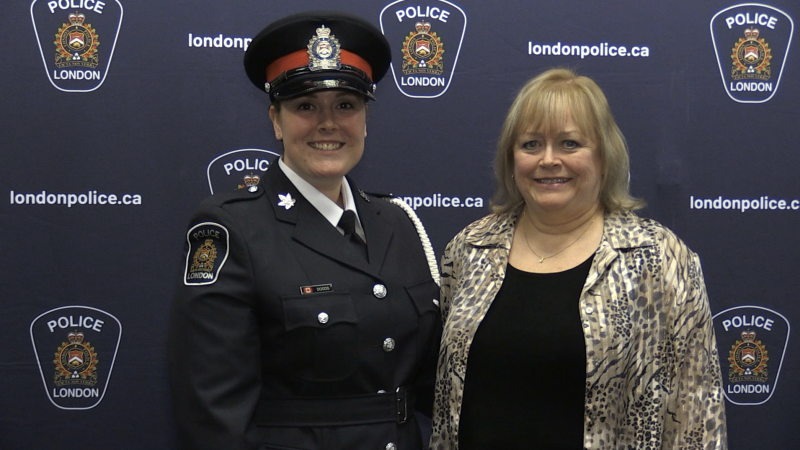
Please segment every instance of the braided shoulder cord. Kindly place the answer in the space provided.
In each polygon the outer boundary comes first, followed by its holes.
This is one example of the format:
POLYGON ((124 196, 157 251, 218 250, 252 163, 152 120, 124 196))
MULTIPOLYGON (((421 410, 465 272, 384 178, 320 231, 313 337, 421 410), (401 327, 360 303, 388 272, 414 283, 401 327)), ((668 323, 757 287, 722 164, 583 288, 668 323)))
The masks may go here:
POLYGON ((430 241, 422 223, 417 216, 412 208, 402 200, 398 198, 388 198, 387 200, 403 209, 409 217, 414 225, 419 236, 423 247, 432 277, 438 286, 440 283, 440 278, 437 261, 430 241))

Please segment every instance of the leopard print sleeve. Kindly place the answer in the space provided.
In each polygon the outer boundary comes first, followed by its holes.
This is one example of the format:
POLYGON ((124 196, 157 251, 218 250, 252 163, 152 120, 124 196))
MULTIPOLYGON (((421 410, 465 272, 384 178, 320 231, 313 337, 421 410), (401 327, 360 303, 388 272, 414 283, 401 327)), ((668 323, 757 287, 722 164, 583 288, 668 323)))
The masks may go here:
POLYGON ((719 360, 710 308, 699 257, 685 246, 678 238, 673 235, 667 239, 669 245, 664 255, 668 268, 665 272, 664 282, 672 285, 664 290, 675 295, 670 323, 675 357, 668 403, 662 443, 663 449, 708 450, 723 450, 727 448, 724 400, 722 390, 719 360))

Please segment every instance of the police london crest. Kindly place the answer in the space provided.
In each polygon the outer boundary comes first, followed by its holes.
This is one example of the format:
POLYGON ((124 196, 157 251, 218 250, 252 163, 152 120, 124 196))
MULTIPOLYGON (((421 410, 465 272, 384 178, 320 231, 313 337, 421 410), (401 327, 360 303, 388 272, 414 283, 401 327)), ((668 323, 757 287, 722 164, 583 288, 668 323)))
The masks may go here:
POLYGON ((714 317, 714 321, 724 385, 724 394, 729 402, 739 405, 759 405, 769 400, 776 389, 788 341, 790 326, 788 321, 782 314, 762 306, 739 306, 717 313, 714 317))
POLYGON ((55 372, 54 381, 56 386, 82 385, 89 386, 94 386, 97 382, 97 375, 96 371, 98 362, 97 353, 88 341, 84 342, 85 333, 78 331, 72 331, 67 334, 68 341, 62 343, 58 348, 55 354, 54 365, 55 363, 55 372))
POLYGON ((108 72, 122 21, 122 7, 118 0, 104 2, 98 0, 44 1, 34 0, 31 5, 31 16, 46 72, 53 86, 64 92, 88 92, 99 88, 104 81, 108 72))
POLYGON ((771 6, 756 4, 743 4, 727 8, 717 13, 711 20, 711 33, 724 86, 730 98, 741 103, 762 103, 771 99, 777 92, 793 34, 793 21, 788 14, 771 6))
POLYGON ((40 315, 32 321, 30 331, 33 346, 46 392, 52 404, 61 409, 72 410, 90 409, 98 405, 105 394, 115 361, 121 337, 122 329, 120 321, 107 312, 87 306, 66 306, 51 310, 40 315))
POLYGON ((756 333, 748 329, 741 333, 741 339, 736 341, 731 347, 728 358, 730 364, 728 376, 731 382, 753 381, 763 383, 768 381, 767 363, 769 359, 767 350, 764 345, 760 340, 756 340, 756 333))
POLYGON ((419 3, 399 0, 384 7, 380 16, 381 30, 397 53, 394 56, 391 68, 396 85, 404 95, 414 98, 435 98, 444 94, 450 86, 466 30, 467 16, 458 5, 445 0, 436 0, 419 3))
POLYGON ((771 70, 770 61, 772 57, 769 45, 763 38, 759 38, 759 29, 749 28, 744 31, 744 37, 739 39, 734 46, 731 57, 733 59, 731 76, 733 80, 769 80, 771 77, 771 70))
POLYGON ((69 23, 65 23, 57 30, 55 43, 56 49, 55 64, 57 68, 84 67, 95 69, 99 64, 98 46, 100 45, 100 40, 98 35, 91 25, 84 23, 86 16, 81 13, 70 13, 69 18, 69 23))
POLYGON ((206 239, 204 243, 195 251, 192 264, 189 272, 204 272, 209 273, 213 272, 214 266, 217 256, 216 248, 213 239, 206 239))
POLYGON ((441 39, 436 33, 431 31, 431 24, 424 21, 420 21, 415 24, 416 31, 410 32, 403 44, 403 56, 402 71, 405 75, 426 74, 441 75, 444 70, 442 58, 444 51, 444 47, 441 39))

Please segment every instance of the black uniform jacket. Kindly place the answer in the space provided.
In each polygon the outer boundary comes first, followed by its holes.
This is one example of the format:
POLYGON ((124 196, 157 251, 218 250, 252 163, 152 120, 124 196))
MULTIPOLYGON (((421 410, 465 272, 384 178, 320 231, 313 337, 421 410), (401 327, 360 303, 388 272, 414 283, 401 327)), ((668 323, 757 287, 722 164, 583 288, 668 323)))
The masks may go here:
POLYGON ((203 202, 191 222, 187 238, 187 266, 173 304, 168 341, 170 381, 181 449, 325 449, 406 450, 423 446, 413 407, 429 416, 432 405, 432 388, 441 329, 438 304, 439 290, 430 273, 418 234, 403 209, 381 198, 365 196, 350 182, 368 245, 368 261, 297 190, 277 166, 267 172, 255 193, 245 189, 211 197, 203 202))

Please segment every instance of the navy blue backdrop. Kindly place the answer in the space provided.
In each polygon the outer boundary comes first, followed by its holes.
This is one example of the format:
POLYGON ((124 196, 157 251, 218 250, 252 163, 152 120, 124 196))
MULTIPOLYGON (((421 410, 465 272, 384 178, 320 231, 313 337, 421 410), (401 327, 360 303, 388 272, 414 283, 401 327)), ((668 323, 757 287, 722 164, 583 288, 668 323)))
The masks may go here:
POLYGON ((0 336, 6 349, 0 363, 0 449, 38 449, 73 446, 83 449, 170 449, 175 447, 170 401, 166 382, 165 333, 173 288, 182 274, 184 233, 190 213, 207 194, 240 186, 245 174, 266 170, 281 150, 268 119, 269 100, 248 82, 240 63, 249 38, 273 19, 301 10, 334 8, 360 14, 382 28, 395 52, 392 71, 380 85, 368 115, 367 152, 353 175, 366 191, 394 193, 411 203, 426 225, 437 253, 463 226, 487 213, 492 189, 491 161, 503 116, 520 85, 546 68, 563 65, 595 79, 603 88, 631 149, 633 191, 650 204, 642 213, 674 229, 701 257, 716 327, 727 400, 731 449, 795 448, 800 410, 796 392, 800 374, 800 352, 790 325, 800 319, 797 230, 800 226, 800 108, 800 64, 793 22, 800 14, 796 0, 777 0, 762 4, 718 0, 657 2, 565 0, 556 2, 509 0, 494 2, 429 0, 260 1, 13 0, 0 2, 0 16, 6 17, 0 80, 0 123, 4 131, 0 171, 0 336), (414 57, 414 43, 425 37, 437 49, 424 70, 405 63, 414 57))

